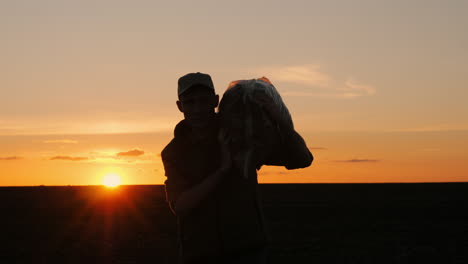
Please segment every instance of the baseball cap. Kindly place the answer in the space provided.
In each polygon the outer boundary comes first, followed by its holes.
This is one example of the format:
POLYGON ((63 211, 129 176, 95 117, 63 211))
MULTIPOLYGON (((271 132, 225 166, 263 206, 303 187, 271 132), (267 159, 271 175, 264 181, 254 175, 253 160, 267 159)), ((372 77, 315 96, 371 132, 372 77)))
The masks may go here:
POLYGON ((213 83, 211 78, 210 75, 203 73, 198 72, 194 73, 189 73, 179 78, 178 83, 178 96, 179 96, 188 90, 192 87, 196 85, 200 85, 204 86, 213 90, 213 92, 215 91, 213 83))

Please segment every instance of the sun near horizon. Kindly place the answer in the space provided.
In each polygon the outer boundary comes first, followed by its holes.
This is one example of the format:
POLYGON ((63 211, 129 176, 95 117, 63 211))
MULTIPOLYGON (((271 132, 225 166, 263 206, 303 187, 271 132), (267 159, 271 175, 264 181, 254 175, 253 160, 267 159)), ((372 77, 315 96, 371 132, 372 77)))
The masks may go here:
POLYGON ((114 173, 111 173, 107 174, 103 177, 102 184, 106 187, 110 188, 114 188, 120 186, 121 182, 121 177, 118 175, 114 173))
POLYGON ((259 173, 258 183, 386 183, 421 182, 468 182, 468 105, 465 100, 468 96, 468 37, 466 33, 468 1, 404 1, 316 1, 298 0, 278 2, 250 1, 248 10, 238 1, 198 1, 194 4, 181 4, 175 1, 79 1, 25 1, 0 1, 0 30, 4 40, 0 44, 0 186, 61 186, 98 185, 112 192, 127 185, 163 184, 167 178, 160 153, 174 136, 174 129, 183 116, 177 107, 177 80, 186 73, 199 71, 210 74, 220 99, 231 81, 266 76, 279 92, 292 117, 296 131, 302 136, 315 158, 313 166, 293 171, 279 166, 263 166, 259 173))

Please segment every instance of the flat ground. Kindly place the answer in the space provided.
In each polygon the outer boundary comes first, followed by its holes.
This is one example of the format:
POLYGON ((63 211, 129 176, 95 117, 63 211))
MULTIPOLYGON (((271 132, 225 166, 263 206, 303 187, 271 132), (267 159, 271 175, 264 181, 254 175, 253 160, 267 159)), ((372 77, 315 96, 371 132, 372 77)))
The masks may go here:
MULTIPOLYGON (((267 219, 272 239, 269 263, 468 263, 468 201, 468 183, 432 183, 428 184, 291 184, 261 185, 267 219)), ((1 263, 174 263, 175 258, 176 234, 175 220, 165 203, 163 186, 151 185, 147 186, 121 186, 116 189, 109 189, 99 186, 73 187, 0 187, 0 193, 0 257, 1 263)))

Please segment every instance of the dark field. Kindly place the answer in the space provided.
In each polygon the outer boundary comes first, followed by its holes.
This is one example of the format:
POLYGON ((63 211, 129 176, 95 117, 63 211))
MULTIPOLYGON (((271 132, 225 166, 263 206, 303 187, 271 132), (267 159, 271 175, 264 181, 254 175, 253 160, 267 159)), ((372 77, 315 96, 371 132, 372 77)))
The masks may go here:
MULTIPOLYGON (((261 185, 272 241, 269 263, 468 263, 468 219, 466 215, 468 208, 468 183, 439 183, 432 184, 295 184, 261 185)), ((0 263, 175 263, 176 228, 175 220, 165 203, 163 186, 122 186, 113 190, 98 186, 83 187, 0 187, 1 232, 0 237, 0 263)))

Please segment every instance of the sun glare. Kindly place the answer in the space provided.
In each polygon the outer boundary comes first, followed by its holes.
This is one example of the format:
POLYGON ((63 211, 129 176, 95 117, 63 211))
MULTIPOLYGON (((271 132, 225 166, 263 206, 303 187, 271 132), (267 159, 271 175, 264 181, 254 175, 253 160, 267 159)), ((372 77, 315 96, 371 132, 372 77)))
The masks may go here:
POLYGON ((105 175, 103 179, 103 185, 107 187, 116 187, 120 185, 121 183, 121 179, 119 175, 112 173, 105 175))

